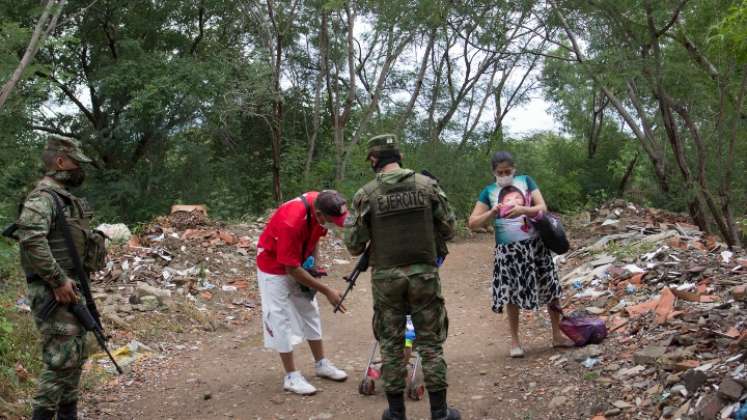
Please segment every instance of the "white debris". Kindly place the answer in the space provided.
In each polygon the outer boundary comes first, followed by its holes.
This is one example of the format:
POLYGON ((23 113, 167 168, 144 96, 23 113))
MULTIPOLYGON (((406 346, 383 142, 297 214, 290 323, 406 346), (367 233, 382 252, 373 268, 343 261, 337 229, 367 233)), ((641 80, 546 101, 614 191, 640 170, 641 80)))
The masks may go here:
POLYGON ((102 224, 95 228, 100 231, 106 235, 112 243, 118 244, 125 243, 131 239, 132 234, 129 228, 124 224, 120 223, 118 224, 102 224))
POLYGON ((633 274, 642 273, 646 271, 634 264, 628 264, 623 267, 623 269, 633 274))

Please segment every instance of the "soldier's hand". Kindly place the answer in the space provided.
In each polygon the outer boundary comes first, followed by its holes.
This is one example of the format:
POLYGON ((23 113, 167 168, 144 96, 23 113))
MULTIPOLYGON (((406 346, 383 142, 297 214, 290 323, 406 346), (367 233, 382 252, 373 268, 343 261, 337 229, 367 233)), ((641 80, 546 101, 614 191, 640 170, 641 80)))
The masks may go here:
MULTIPOLYGON (((337 291, 333 289, 329 289, 325 294, 325 295, 332 306, 335 307, 339 304, 342 299, 342 298, 341 294, 337 291)), ((342 314, 346 312, 346 308, 344 305, 340 305, 339 310, 342 314)))
POLYGON ((77 303, 78 301, 78 297, 75 291, 74 287, 74 283, 71 279, 67 278, 61 286, 54 289, 53 290, 56 301, 62 304, 77 303))

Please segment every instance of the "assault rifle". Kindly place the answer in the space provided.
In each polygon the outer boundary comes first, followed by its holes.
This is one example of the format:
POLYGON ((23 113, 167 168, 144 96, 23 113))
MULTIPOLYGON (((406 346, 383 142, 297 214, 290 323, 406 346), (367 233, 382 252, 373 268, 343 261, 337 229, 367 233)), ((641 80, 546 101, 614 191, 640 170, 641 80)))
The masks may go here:
POLYGON ((5 227, 0 235, 9 239, 15 240, 16 239, 14 235, 17 229, 17 225, 14 223, 11 224, 5 227))
POLYGON ((338 312, 344 300, 351 290, 353 289, 360 274, 368 269, 369 265, 369 261, 370 245, 367 245, 364 251, 359 258, 351 274, 342 278, 348 283, 348 285, 341 298, 337 305, 335 307, 333 313, 338 312))
MULTIPOLYGON (((107 355, 119 374, 123 374, 122 370, 110 352, 106 345, 107 340, 102 329, 99 324, 88 310, 87 306, 80 303, 67 305, 66 309, 70 311, 83 326, 85 330, 93 333, 101 349, 105 351, 107 355)), ((44 322, 51 316, 54 311, 58 309, 60 305, 52 295, 44 303, 40 312, 40 317, 44 322)))
MULTIPOLYGON (((74 272, 78 280, 81 292, 86 302, 85 306, 79 303, 68 305, 68 309, 84 327, 88 331, 93 332, 99 345, 107 354, 116 367, 118 373, 122 374, 122 370, 117 364, 106 346, 107 337, 104 334, 101 318, 91 293, 89 280, 88 276, 74 242, 69 225, 65 217, 63 202, 59 195, 55 192, 51 190, 45 190, 54 200, 56 207, 56 223, 61 228, 70 259, 72 260, 74 272)), ((44 304, 42 311, 42 319, 47 319, 59 305, 52 294, 49 300, 44 304)))
POLYGON ((103 331, 103 327, 100 320, 100 316, 91 293, 88 275, 84 267, 72 236, 71 231, 64 214, 64 206, 61 199, 57 193, 51 190, 44 190, 52 196, 56 206, 56 222, 62 231, 68 253, 73 264, 74 272, 79 282, 80 289, 86 301, 86 306, 91 316, 101 330, 103 331))

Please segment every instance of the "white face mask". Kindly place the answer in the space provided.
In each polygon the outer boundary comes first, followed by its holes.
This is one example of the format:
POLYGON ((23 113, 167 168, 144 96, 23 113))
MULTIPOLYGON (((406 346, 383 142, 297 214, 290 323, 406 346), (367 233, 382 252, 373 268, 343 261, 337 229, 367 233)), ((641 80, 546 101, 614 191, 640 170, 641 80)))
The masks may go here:
POLYGON ((496 182, 500 187, 504 187, 508 186, 512 184, 514 179, 514 174, 512 173, 511 175, 505 176, 496 176, 496 182))

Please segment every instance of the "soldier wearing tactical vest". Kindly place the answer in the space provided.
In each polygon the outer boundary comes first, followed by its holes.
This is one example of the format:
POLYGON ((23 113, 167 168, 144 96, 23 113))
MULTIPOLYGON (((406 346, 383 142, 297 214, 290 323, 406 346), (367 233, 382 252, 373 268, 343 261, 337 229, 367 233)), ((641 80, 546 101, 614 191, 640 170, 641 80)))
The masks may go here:
POLYGON ((78 389, 83 365, 86 359, 85 330, 81 324, 65 306, 83 300, 78 291, 79 281, 74 274, 74 268, 62 229, 57 222, 57 199, 61 201, 74 244, 86 270, 90 272, 100 269, 106 253, 101 235, 91 231, 89 225, 92 214, 86 203, 71 193, 68 188, 80 186, 86 177, 81 164, 92 162, 82 151, 76 140, 59 136, 50 136, 42 155, 46 173, 23 203, 14 234, 20 245, 21 263, 28 279, 28 298, 41 339, 44 368, 38 380, 38 389, 33 401, 33 420, 51 419, 68 420, 77 418, 78 389), (42 305, 51 295, 61 304, 46 320, 41 320, 42 305))
POLYGON ((453 236, 455 219, 448 205, 447 198, 435 180, 399 166, 402 158, 394 135, 386 134, 369 139, 367 159, 376 173, 376 178, 356 192, 346 224, 345 244, 353 255, 361 254, 370 240, 370 259, 374 308, 373 328, 375 337, 380 343, 383 362, 382 371, 383 384, 389 405, 382 415, 382 420, 395 420, 406 419, 404 400, 405 378, 407 371, 404 353, 406 315, 411 314, 417 336, 416 347, 421 357, 426 386, 429 394, 432 418, 442 420, 461 419, 458 411, 448 407, 446 402, 447 370, 442 347, 447 336, 448 322, 438 271, 439 262, 445 255, 445 242, 453 236))

